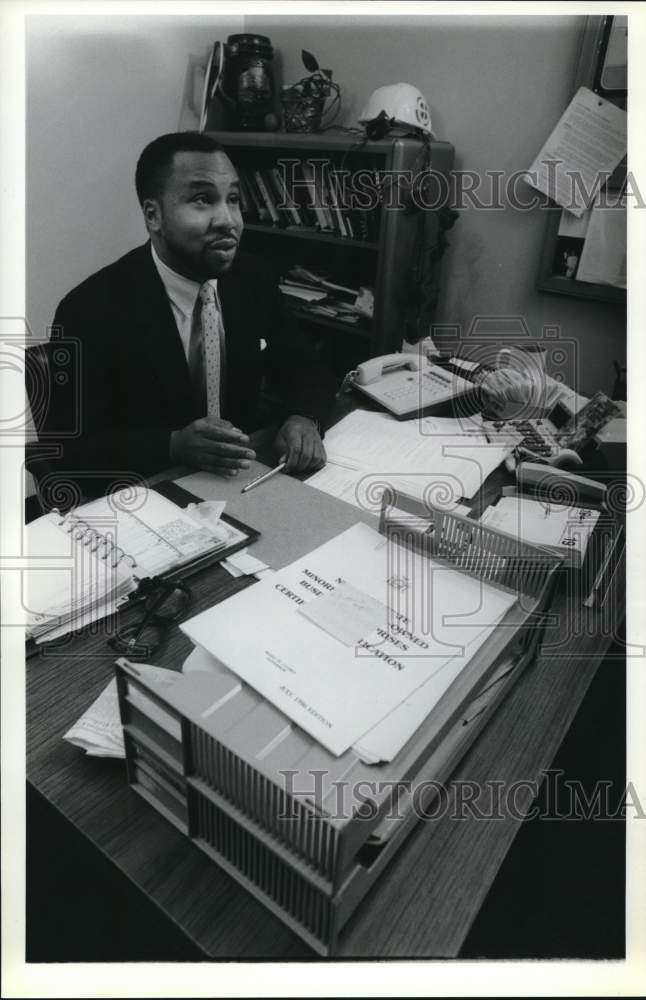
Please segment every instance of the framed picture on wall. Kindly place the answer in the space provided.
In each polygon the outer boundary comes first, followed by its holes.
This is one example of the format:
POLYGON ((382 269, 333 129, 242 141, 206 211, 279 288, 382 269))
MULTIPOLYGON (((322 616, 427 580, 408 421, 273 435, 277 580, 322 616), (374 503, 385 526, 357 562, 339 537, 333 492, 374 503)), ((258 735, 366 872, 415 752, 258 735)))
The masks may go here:
MULTIPOLYGON (((627 166, 625 157, 600 192, 601 207, 592 207, 579 218, 555 205, 549 209, 536 289, 540 291, 596 300, 622 303, 626 301, 626 207, 624 193, 627 166)), ((626 111, 627 105, 627 16, 622 16, 587 17, 581 44, 574 91, 586 87, 626 111)))

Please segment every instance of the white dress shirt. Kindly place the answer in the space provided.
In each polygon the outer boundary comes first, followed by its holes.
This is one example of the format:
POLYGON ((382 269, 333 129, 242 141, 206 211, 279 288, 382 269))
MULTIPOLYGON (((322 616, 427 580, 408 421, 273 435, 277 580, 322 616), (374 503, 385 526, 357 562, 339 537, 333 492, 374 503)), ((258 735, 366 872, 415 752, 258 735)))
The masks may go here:
MULTIPOLYGON (((162 261, 151 244, 152 257, 167 294, 187 361, 188 361, 191 333, 195 309, 200 287, 200 283, 179 274, 162 261)), ((216 299, 219 306, 219 299, 217 287, 217 279, 210 279, 208 283, 215 289, 216 299)), ((224 343, 221 343, 221 366, 225 365, 224 343)), ((199 323, 199 306, 197 319, 199 323)))

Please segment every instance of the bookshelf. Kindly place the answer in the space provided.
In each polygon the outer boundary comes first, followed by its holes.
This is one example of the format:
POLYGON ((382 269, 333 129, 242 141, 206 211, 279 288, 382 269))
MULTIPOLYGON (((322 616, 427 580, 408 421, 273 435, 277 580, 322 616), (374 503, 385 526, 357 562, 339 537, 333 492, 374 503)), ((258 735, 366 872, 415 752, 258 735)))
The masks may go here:
MULTIPOLYGON (((213 132, 240 173, 245 229, 241 248, 261 256, 272 266, 279 281, 302 281, 302 275, 293 276, 294 265, 349 290, 370 289, 373 293, 373 314, 348 321, 354 296, 321 288, 327 297, 311 303, 296 299, 293 287, 285 298, 305 336, 311 337, 320 355, 340 375, 366 358, 399 350, 410 314, 408 305, 424 211, 406 208, 405 177, 418 175, 424 166, 423 143, 415 138, 389 138, 367 142, 363 136, 330 133, 306 134, 213 132), (333 314, 338 303, 341 313, 333 314)), ((447 142, 431 143, 431 169, 448 178, 453 162, 454 148, 447 142)))

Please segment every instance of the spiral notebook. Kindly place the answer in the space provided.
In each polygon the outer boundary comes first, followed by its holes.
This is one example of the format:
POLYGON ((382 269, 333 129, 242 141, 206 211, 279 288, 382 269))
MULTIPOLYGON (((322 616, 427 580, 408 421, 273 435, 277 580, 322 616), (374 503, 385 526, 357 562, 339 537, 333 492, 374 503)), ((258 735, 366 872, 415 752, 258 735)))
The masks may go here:
MULTIPOLYGON (((161 484, 157 489, 131 488, 88 503, 66 514, 53 510, 27 526, 25 539, 30 565, 24 575, 22 599, 27 637, 38 640, 50 633, 74 630, 111 612, 137 589, 140 581, 147 577, 193 572, 210 562, 224 558, 253 541, 260 533, 224 514, 216 524, 205 524, 160 492, 168 484, 161 484)), ((185 491, 176 489, 174 495, 184 503, 198 500, 185 491)))

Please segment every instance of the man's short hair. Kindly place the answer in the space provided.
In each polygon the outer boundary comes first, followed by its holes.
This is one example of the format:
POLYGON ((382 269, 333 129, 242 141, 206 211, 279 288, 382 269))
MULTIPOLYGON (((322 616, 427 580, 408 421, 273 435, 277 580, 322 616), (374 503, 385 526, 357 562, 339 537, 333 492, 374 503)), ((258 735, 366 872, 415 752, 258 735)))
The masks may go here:
POLYGON ((161 135, 147 145, 141 154, 136 167, 135 184, 139 201, 142 206, 145 199, 160 197, 172 169, 174 154, 182 152, 223 152, 222 146, 209 134, 193 131, 186 131, 161 135))

